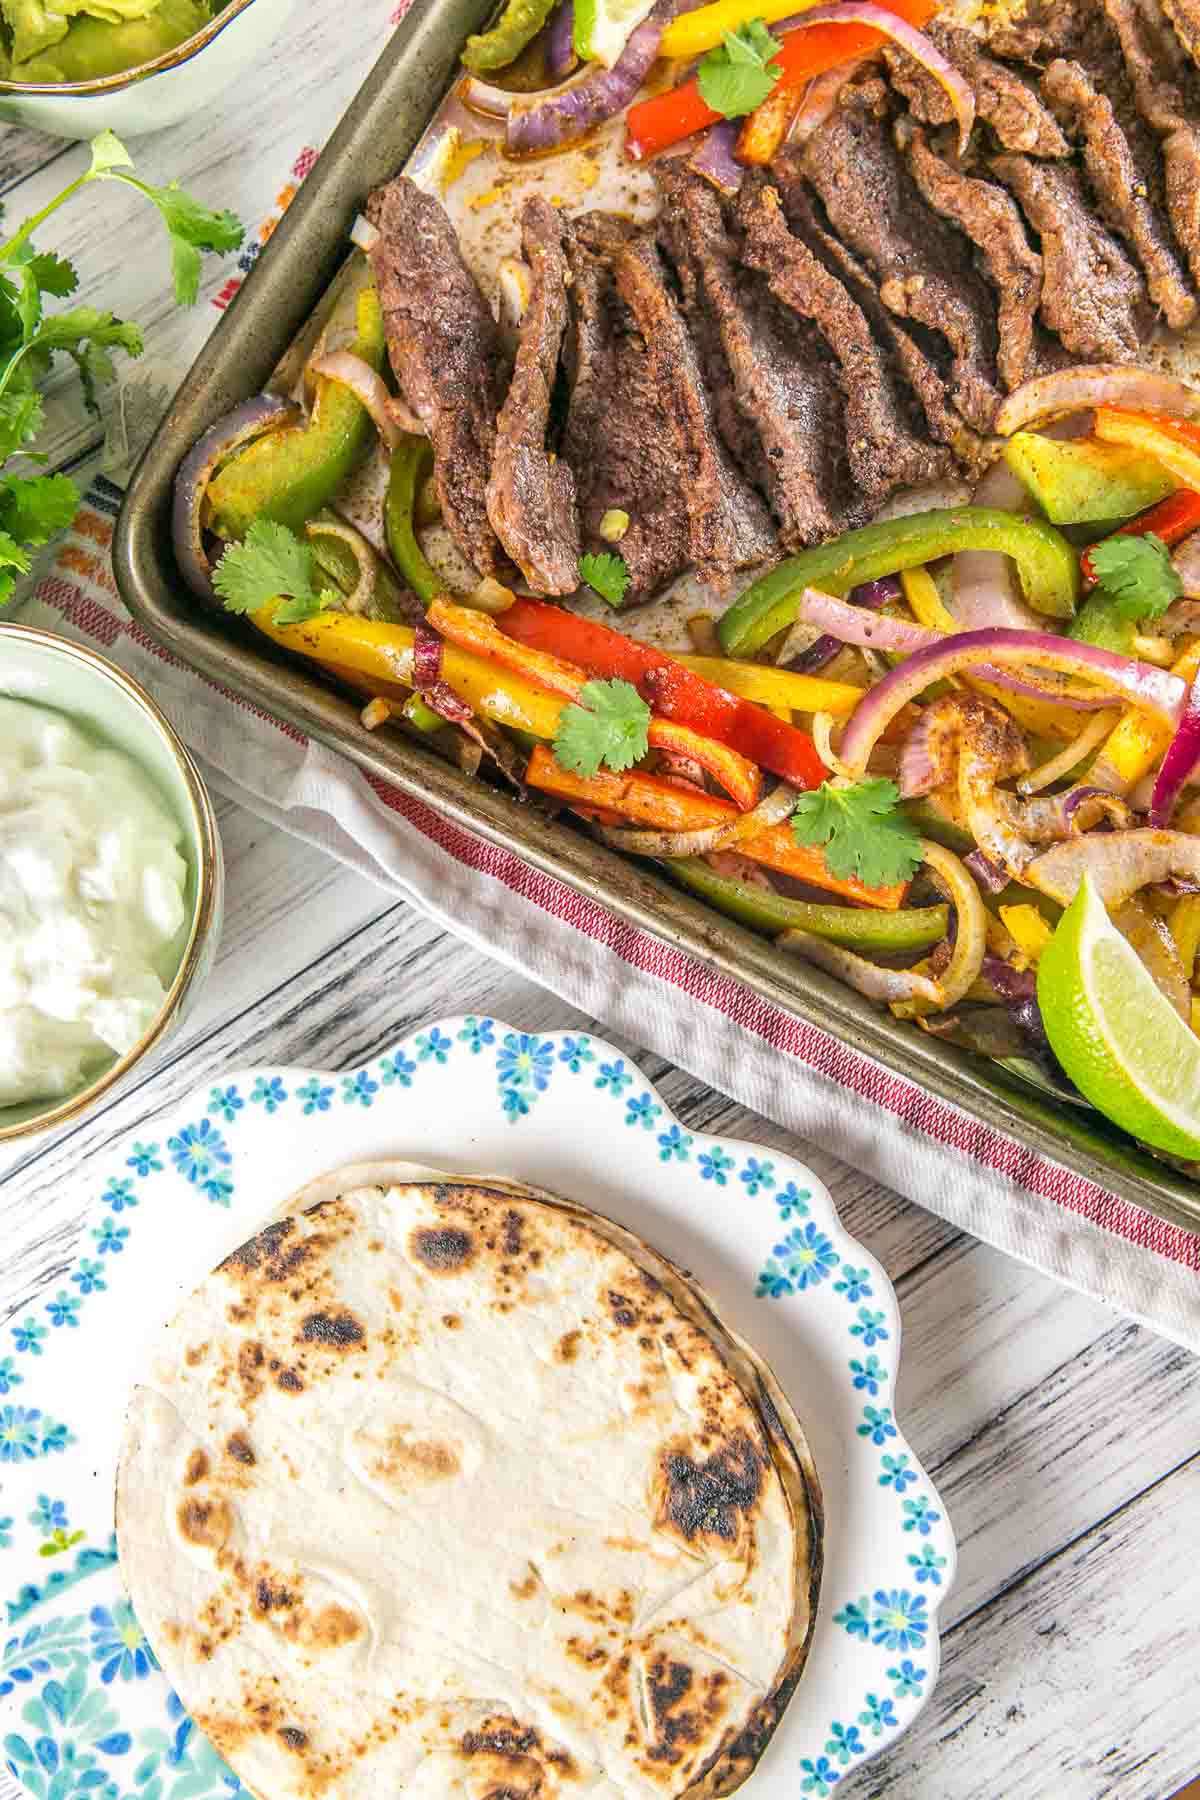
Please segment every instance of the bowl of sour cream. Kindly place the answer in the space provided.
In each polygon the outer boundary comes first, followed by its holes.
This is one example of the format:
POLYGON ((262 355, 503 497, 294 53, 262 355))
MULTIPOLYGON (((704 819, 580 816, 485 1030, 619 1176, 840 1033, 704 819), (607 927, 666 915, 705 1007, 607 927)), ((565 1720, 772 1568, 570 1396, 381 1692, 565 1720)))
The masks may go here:
POLYGON ((0 624, 0 1144, 58 1126, 89 1108, 162 1044, 181 1019, 210 969, 220 928, 224 872, 210 798, 187 750, 148 694, 120 668, 78 643, 18 624, 0 624))

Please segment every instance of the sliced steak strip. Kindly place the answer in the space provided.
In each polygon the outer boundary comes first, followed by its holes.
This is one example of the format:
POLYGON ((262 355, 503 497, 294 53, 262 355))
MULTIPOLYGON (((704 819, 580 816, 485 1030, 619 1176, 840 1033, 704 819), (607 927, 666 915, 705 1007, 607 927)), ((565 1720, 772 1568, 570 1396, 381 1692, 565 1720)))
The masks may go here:
MULTIPOLYGON (((929 25, 927 35, 966 78, 974 91, 978 118, 989 126, 1002 148, 1050 160, 1069 156, 1071 147, 1032 86, 1017 72, 990 58, 972 32, 940 20, 929 25)), ((951 123, 956 118, 945 90, 906 51, 890 48, 884 50, 893 85, 907 100, 914 117, 922 124, 937 126, 951 123)))
POLYGON ((742 260, 763 275, 777 301, 819 331, 836 363, 845 412, 845 435, 850 469, 868 508, 873 509, 897 487, 920 484, 946 474, 952 465, 947 451, 924 440, 904 382, 898 379, 884 347, 877 341, 863 312, 847 290, 803 241, 790 232, 777 191, 765 180, 744 184, 737 211, 744 233, 742 260))
POLYGON ((1104 91, 1081 63, 1060 57, 1051 63, 1042 77, 1041 90, 1061 123, 1081 141, 1085 171, 1105 222, 1129 245, 1143 271, 1150 298, 1172 329, 1183 329, 1195 319, 1197 307, 1187 276, 1175 252, 1166 215, 1162 170, 1154 139, 1130 105, 1122 122, 1110 96, 1118 93, 1123 72, 1105 72, 1104 91))
POLYGON ((996 292, 998 340, 997 363, 1001 380, 1010 392, 1033 373, 1034 325, 1042 289, 1042 257, 1030 246, 1019 210, 1007 192, 997 184, 966 175, 959 165, 943 159, 933 148, 926 133, 909 119, 897 121, 897 141, 905 154, 910 173, 927 204, 961 230, 976 248, 978 264, 996 292))
POLYGON ((1160 141, 1166 208, 1176 239, 1185 256, 1194 283, 1200 284, 1200 96, 1194 71, 1151 0, 1102 0, 1105 14, 1119 42, 1138 112, 1160 141))
POLYGON ((1031 227, 1039 234, 1043 263, 1041 318, 1074 355, 1085 360, 1129 361, 1137 359, 1145 311, 1145 285, 1114 238, 1094 219, 1087 206, 1077 172, 1062 164, 1042 163, 1008 153, 992 160, 992 170, 1016 196, 1031 227))
POLYGON ((495 440, 495 419, 501 400, 501 350, 495 322, 461 254, 454 229, 441 205, 403 175, 371 193, 367 215, 380 234, 370 258, 381 303, 391 363, 401 390, 428 430, 435 454, 435 476, 444 519, 461 551, 482 575, 496 573, 499 546, 487 516, 485 495, 495 440))
POLYGON ((1162 0, 1162 7, 1169 20, 1180 43, 1195 63, 1200 64, 1200 3, 1196 0, 1162 0))
POLYGON ((551 401, 567 319, 567 292, 570 276, 563 245, 563 225, 555 209, 539 195, 527 198, 522 213, 522 242, 531 273, 530 297, 523 319, 512 381, 496 427, 496 443, 486 495, 488 517, 503 546, 536 594, 559 595, 573 592, 579 584, 577 567, 580 545, 574 480, 570 468, 548 446, 551 401))
POLYGON ((726 441, 771 501, 785 546, 794 550, 819 541, 846 525, 853 492, 836 368, 812 328, 798 330, 762 283, 738 269, 736 248, 717 194, 706 181, 675 160, 655 170, 662 202, 658 229, 682 288, 684 311, 701 354, 710 394, 726 441))
POLYGON ((972 264, 969 244, 957 231, 924 204, 891 139, 888 91, 881 79, 869 76, 847 84, 832 115, 801 150, 801 168, 821 199, 834 231, 878 275, 882 302, 899 317, 915 319, 945 340, 951 352, 953 404, 977 431, 989 430, 999 403, 996 375, 997 329, 995 307, 989 291, 972 264))

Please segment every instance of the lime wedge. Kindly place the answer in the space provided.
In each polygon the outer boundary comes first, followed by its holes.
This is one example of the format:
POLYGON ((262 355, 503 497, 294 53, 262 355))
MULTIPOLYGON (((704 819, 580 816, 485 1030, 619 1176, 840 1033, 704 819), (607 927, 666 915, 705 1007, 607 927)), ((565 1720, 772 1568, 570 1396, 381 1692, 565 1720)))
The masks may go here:
POLYGON ((597 61, 610 68, 616 63, 631 34, 652 10, 654 0, 576 0, 574 16, 574 45, 577 56, 586 61, 597 61))
POLYGON ((1087 1099, 1117 1125, 1153 1147, 1192 1160, 1200 1159, 1200 1038, 1181 1019, 1156 986, 1131 947, 1112 924, 1090 876, 1085 876, 1075 897, 1063 915, 1038 964, 1037 995, 1047 1036, 1061 1065, 1087 1099))

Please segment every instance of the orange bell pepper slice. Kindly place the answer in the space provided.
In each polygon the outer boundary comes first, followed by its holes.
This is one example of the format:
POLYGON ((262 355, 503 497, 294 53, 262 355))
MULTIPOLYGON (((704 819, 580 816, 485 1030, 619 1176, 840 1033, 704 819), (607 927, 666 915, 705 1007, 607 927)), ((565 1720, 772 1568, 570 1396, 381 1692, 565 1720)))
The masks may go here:
MULTIPOLYGON (((539 744, 532 753, 525 777, 528 785, 578 807, 618 814, 626 821, 670 832, 694 831, 721 825, 737 818, 737 809, 726 801, 683 788, 661 778, 632 771, 619 774, 605 771, 587 779, 562 768, 552 753, 539 744)), ((906 892, 906 883, 874 888, 856 879, 840 880, 830 874, 820 848, 797 845, 786 821, 736 845, 739 854, 810 885, 892 911, 900 909, 906 892)))
POLYGON ((1188 489, 1200 492, 1200 424, 1173 416, 1118 407, 1100 406, 1096 412, 1094 434, 1105 442, 1125 444, 1141 451, 1157 460, 1188 489))

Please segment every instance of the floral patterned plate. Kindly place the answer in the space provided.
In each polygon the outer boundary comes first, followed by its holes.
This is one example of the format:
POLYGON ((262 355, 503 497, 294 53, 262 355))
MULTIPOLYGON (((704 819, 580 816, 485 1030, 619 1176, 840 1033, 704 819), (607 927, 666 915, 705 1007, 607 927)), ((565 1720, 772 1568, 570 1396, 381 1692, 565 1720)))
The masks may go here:
POLYGON ((0 1356, 0 1743, 6 1768, 40 1800, 228 1800, 240 1785, 182 1711, 124 1599, 111 1527, 115 1462, 127 1395, 140 1371, 143 1347, 202 1276, 309 1180, 342 1164, 388 1154, 458 1172, 503 1174, 559 1191, 633 1228, 696 1275, 737 1329, 769 1360, 804 1424, 823 1485, 826 1511, 825 1571, 815 1636, 804 1677, 751 1784, 760 1800, 826 1795, 913 1722, 938 1674, 937 1610, 953 1576, 954 1543, 943 1505, 901 1433, 893 1411, 901 1329, 894 1293, 880 1266, 842 1230, 829 1194, 810 1171, 783 1155, 685 1130, 650 1084, 608 1044, 585 1035, 521 1035, 495 1019, 442 1019, 348 1075, 277 1069, 230 1074, 155 1122, 152 1137, 121 1143, 80 1174, 92 1203, 77 1256, 51 1294, 6 1326, 0 1356))

